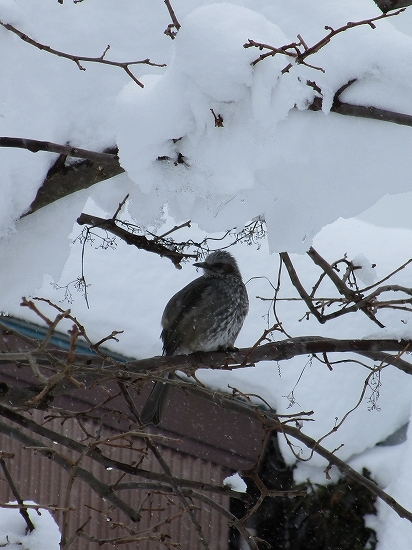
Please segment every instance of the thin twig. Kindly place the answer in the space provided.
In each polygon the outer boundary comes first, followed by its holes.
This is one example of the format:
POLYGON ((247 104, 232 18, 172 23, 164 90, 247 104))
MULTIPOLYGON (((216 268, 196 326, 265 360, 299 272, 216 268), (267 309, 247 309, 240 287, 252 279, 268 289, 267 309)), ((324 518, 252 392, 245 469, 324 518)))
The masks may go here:
POLYGON ((116 220, 99 218, 99 217, 83 213, 82 213, 77 220, 78 225, 87 225, 98 228, 104 229, 119 237, 128 244, 136 246, 138 248, 169 258, 176 267, 181 267, 180 262, 185 258, 196 258, 196 255, 178 252, 159 243, 155 239, 151 240, 142 235, 137 235, 127 231, 116 224, 116 220))
POLYGON ((348 288, 346 284, 339 277, 336 272, 326 260, 311 246, 307 253, 314 263, 320 267, 331 280, 339 292, 349 300, 355 302, 355 306, 362 311, 374 322, 381 328, 385 328, 383 324, 374 316, 368 304, 363 304, 362 301, 364 297, 360 292, 354 291, 348 288))
POLYGON ((41 50, 43 50, 54 55, 74 61, 80 70, 86 70, 81 63, 84 62, 89 62, 105 64, 122 68, 136 84, 143 88, 144 86, 133 74, 130 69, 130 65, 144 64, 156 67, 165 67, 165 64, 159 64, 151 62, 148 58, 139 61, 119 62, 108 60, 104 57, 111 46, 107 46, 101 56, 97 57, 78 56, 59 51, 52 48, 51 47, 36 41, 10 24, 0 21, 1 26, 20 37, 25 42, 41 50))
MULTIPOLYGON (((250 39, 244 44, 244 48, 256 47, 260 50, 268 50, 262 54, 250 64, 255 65, 268 57, 272 57, 278 54, 293 58, 296 64, 302 64, 314 69, 325 72, 323 68, 314 66, 309 64, 305 61, 307 57, 316 53, 331 41, 333 37, 352 28, 365 25, 369 26, 373 29, 376 29, 375 22, 389 17, 396 16, 405 11, 405 7, 395 12, 382 14, 376 17, 371 18, 355 22, 349 22, 345 25, 336 29, 329 26, 325 26, 325 30, 329 30, 328 34, 309 48, 300 35, 298 35, 299 42, 289 44, 279 47, 275 47, 264 43, 260 43, 250 39)), ((293 67, 289 63, 281 72, 286 73, 293 67)))
MULTIPOLYGON (((60 467, 69 473, 72 471, 73 463, 65 456, 53 449, 48 448, 39 441, 23 433, 21 429, 17 429, 0 421, 0 432, 21 442, 26 447, 36 449, 38 454, 40 454, 52 461, 57 463, 60 467)), ((124 513, 131 521, 136 522, 140 521, 140 516, 136 510, 120 499, 110 491, 110 487, 98 479, 89 471, 78 466, 76 469, 76 475, 92 488, 100 497, 105 499, 124 513)))
POLYGON ((165 34, 173 39, 176 37, 177 33, 181 27, 181 26, 171 5, 170 0, 164 0, 164 2, 168 10, 170 16, 172 20, 172 23, 168 25, 164 33, 165 34))
POLYGON ((289 274, 290 279, 301 297, 305 302, 311 312, 322 325, 325 322, 322 315, 320 314, 318 310, 313 304, 313 302, 310 296, 306 291, 301 283, 294 267, 291 261, 288 253, 284 252, 280 254, 281 259, 285 266, 289 274))
MULTIPOLYGON (((170 478, 170 482, 174 489, 175 493, 181 501, 184 508, 187 511, 191 521, 197 533, 200 543, 205 550, 209 550, 209 545, 203 533, 202 528, 195 515, 181 488, 174 478, 168 465, 161 454, 153 440, 150 437, 146 439, 148 446, 158 462, 164 473, 170 478)), ((141 423, 140 416, 132 399, 125 385, 119 382, 119 387, 129 407, 130 411, 133 415, 138 423, 141 423)))
MULTIPOLYGON (((200 543, 205 550, 209 550, 209 545, 203 533, 202 528, 188 502, 181 488, 177 482, 170 469, 153 440, 150 437, 146 439, 148 447, 152 452, 166 476, 168 476, 176 495, 182 503, 183 507, 187 512, 194 527, 197 533, 200 543)), ((128 390, 124 384, 119 384, 120 389, 131 412, 139 424, 141 424, 140 417, 133 399, 131 398, 128 390)))

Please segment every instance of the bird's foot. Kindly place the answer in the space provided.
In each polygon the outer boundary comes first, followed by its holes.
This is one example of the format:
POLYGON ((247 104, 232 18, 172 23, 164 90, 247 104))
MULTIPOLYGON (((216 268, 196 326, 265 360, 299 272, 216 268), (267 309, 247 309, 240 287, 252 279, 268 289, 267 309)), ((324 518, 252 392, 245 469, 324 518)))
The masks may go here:
POLYGON ((226 353, 235 352, 239 351, 239 348, 232 346, 219 346, 218 351, 223 352, 228 352, 226 353))

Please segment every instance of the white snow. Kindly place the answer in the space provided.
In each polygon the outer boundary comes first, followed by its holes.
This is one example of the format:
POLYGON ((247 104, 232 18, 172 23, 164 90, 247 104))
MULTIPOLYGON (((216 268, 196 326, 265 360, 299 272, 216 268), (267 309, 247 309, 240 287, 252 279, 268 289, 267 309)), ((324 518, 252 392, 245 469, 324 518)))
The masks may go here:
POLYGON ((240 492, 246 492, 247 487, 246 484, 242 478, 238 473, 236 473, 228 477, 223 480, 223 485, 229 486, 232 490, 240 492))
MULTIPOLYGON (((129 192, 128 215, 137 224, 161 231, 191 218, 194 228, 177 234, 181 240, 242 226, 255 216, 265 216, 269 236, 260 249, 238 245, 234 250, 249 292, 251 309, 236 345, 251 346, 264 331, 272 303, 255 297, 272 298, 278 271, 277 251, 289 251, 304 285, 310 290, 320 272, 304 253, 312 244, 329 262, 344 257, 362 268, 355 272, 365 287, 386 276, 409 258, 412 247, 411 127, 330 113, 334 92, 353 78, 357 80, 341 96, 342 101, 412 114, 412 7, 401 15, 340 33, 306 62, 325 71, 294 64, 288 73, 280 73, 291 59, 279 54, 250 66, 262 51, 242 46, 250 39, 279 47, 297 40, 300 33, 309 47, 327 35, 325 24, 334 28, 381 14, 372 0, 311 0, 240 0, 215 4, 208 0, 173 0, 173 7, 182 26, 174 41, 162 33, 170 21, 164 2, 89 0, 77 4, 26 0, 0 0, 0 18, 42 43, 71 54, 99 57, 110 43, 106 58, 118 61, 150 60, 167 66, 132 65, 131 70, 146 86, 142 89, 120 68, 83 62, 83 72, 73 62, 36 49, 0 26, 0 135, 48 140, 98 151, 117 143, 124 174, 61 200, 21 220, 57 155, 0 148, 2 172, 0 210, 1 310, 33 320, 33 314, 18 306, 22 295, 40 295, 58 302, 65 293, 49 283, 67 284, 80 274, 81 245, 73 242, 82 229, 74 222, 82 211, 110 217, 129 192), (306 111, 316 94, 308 79, 322 88, 323 112, 306 111), (212 111, 223 118, 223 127, 216 127, 212 111), (185 157, 185 164, 174 164, 179 152, 185 157)), ((169 261, 120 243, 115 250, 101 250, 96 243, 86 247, 85 264, 90 310, 75 292, 72 310, 95 340, 123 328, 116 351, 138 358, 161 354, 159 322, 168 298, 197 275, 189 263, 178 272, 169 261)), ((368 371, 360 364, 337 363, 331 372, 324 364, 301 357, 279 365, 268 363, 231 373, 203 372, 198 375, 211 386, 226 389, 229 384, 246 392, 259 394, 282 413, 314 410, 314 422, 304 423, 304 431, 316 439, 331 430, 359 400, 368 371)), ((381 486, 408 508, 412 508, 409 468, 412 457, 411 434, 398 446, 375 447, 409 421, 412 402, 412 378, 389 366, 358 406, 323 444, 341 457, 360 470, 366 465, 381 486)), ((319 334, 334 337, 412 337, 412 318, 408 311, 381 310, 377 315, 386 328, 380 329, 362 313, 342 317, 321 326, 314 319, 305 320, 306 307, 297 301, 281 301, 277 309, 286 331, 294 336, 319 334)), ((410 550, 412 527, 381 503, 374 526, 379 534, 378 550, 410 550)), ((324 462, 315 455, 309 463, 299 463, 295 479, 325 481, 324 462)), ((6 511, 0 511, 0 536, 11 535, 21 527, 18 511, 15 528, 3 521, 6 511)), ((284 274, 280 298, 296 298, 296 292, 284 274)), ((410 287, 410 265, 391 282, 410 287)), ((288 463, 295 460, 284 441, 281 446, 288 463)), ((329 297, 334 288, 324 282, 321 295, 329 297)), ((34 550, 33 535, 23 543, 34 550)))
POLYGON ((376 272, 372 263, 368 260, 364 254, 361 253, 355 256, 351 261, 356 270, 355 276, 366 286, 374 284, 377 280, 376 276, 376 272))
MULTIPOLYGON (((32 550, 43 550, 47 548, 51 550, 58 550, 60 546, 60 532, 51 514, 48 510, 42 509, 37 510, 33 509, 26 509, 35 528, 31 533, 27 531, 27 525, 25 521, 17 508, 2 508, 0 515, 0 545, 8 550, 21 550, 21 548, 32 550)), ((37 503, 30 501, 24 501, 28 505, 34 505, 37 503)), ((11 502, 7 504, 16 504, 16 502, 11 502)))

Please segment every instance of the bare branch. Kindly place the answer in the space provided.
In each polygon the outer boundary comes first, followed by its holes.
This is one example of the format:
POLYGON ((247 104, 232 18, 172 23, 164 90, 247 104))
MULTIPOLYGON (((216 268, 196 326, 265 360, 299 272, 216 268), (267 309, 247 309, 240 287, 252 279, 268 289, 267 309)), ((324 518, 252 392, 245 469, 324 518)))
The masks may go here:
MULTIPOLYGON (((19 441, 25 446, 35 448, 38 453, 55 462, 61 467, 68 472, 72 472, 73 463, 68 458, 59 453, 50 451, 50 449, 40 442, 25 434, 20 430, 0 422, 0 432, 13 438, 19 441)), ((96 478, 92 473, 76 465, 75 474, 85 482, 100 496, 106 499, 125 513, 129 518, 133 522, 139 521, 140 517, 138 513, 110 491, 110 487, 96 478)))
POLYGON ((280 254, 281 259, 283 262, 289 274, 292 284, 294 285, 302 299, 304 300, 309 309, 313 314, 319 322, 323 324, 325 322, 322 316, 319 312, 317 308, 313 304, 313 300, 306 291, 301 283, 288 254, 285 252, 280 254))
POLYGON ((345 283, 341 280, 337 274, 326 260, 320 256, 314 248, 312 246, 307 253, 311 258, 315 264, 322 268, 322 269, 335 285, 340 294, 344 295, 349 300, 353 301, 357 307, 361 310, 374 322, 381 328, 384 328, 384 325, 376 319, 371 310, 366 304, 361 305, 363 297, 360 293, 349 289, 345 283))
POLYGON ((117 153, 96 152, 66 145, 62 145, 50 142, 31 139, 10 137, 0 137, 0 147, 8 147, 25 149, 31 152, 36 153, 40 151, 44 151, 75 158, 87 159, 96 162, 113 163, 117 165, 119 161, 117 153))
POLYGON ((180 30, 181 26, 171 5, 170 0, 164 0, 164 2, 168 10, 170 16, 172 20, 172 23, 168 25, 164 33, 168 36, 173 39, 176 37, 178 31, 180 30))
POLYGON ((80 70, 86 70, 81 63, 84 62, 89 62, 105 64, 122 68, 132 79, 138 85, 143 88, 144 86, 133 74, 130 69, 130 65, 143 64, 158 67, 165 67, 165 64, 159 64, 151 62, 148 58, 139 61, 119 62, 108 60, 104 57, 111 46, 106 47, 102 55, 98 57, 77 56, 72 54, 68 54, 54 49, 33 39, 10 24, 0 21, 0 25, 9 31, 15 34, 25 42, 39 49, 60 57, 74 61, 80 70))
POLYGON ((118 226, 113 218, 109 219, 104 219, 84 213, 82 213, 77 220, 79 225, 88 225, 97 228, 104 229, 119 237, 128 244, 147 251, 169 258, 177 268, 184 257, 185 258, 195 258, 196 256, 192 254, 186 254, 177 252, 158 243, 158 239, 148 240, 145 236, 139 235, 129 232, 118 226))
POLYGON ((334 453, 329 451, 320 445, 315 440, 304 434, 297 428, 285 424, 276 431, 283 432, 295 438, 299 441, 305 444, 308 449, 313 450, 318 454, 327 460, 330 464, 334 465, 339 469, 341 473, 352 479, 369 490, 369 491, 377 496, 397 513, 400 517, 412 522, 412 513, 399 504, 396 500, 381 489, 374 482, 369 480, 364 476, 360 474, 343 461, 338 458, 334 453))
MULTIPOLYGON (((284 55, 293 58, 296 64, 303 64, 315 69, 320 70, 324 72, 324 69, 308 65, 305 60, 307 57, 316 53, 330 42, 333 37, 352 28, 365 25, 370 26, 373 30, 375 27, 375 22, 386 18, 398 15, 403 12, 405 7, 395 12, 389 13, 385 13, 379 16, 355 22, 349 22, 345 25, 336 29, 329 26, 325 26, 325 30, 329 30, 328 34, 314 45, 310 47, 301 39, 300 35, 298 35, 299 42, 289 44, 279 47, 274 47, 267 44, 256 42, 250 39, 244 45, 245 48, 255 47, 261 50, 269 50, 258 57, 251 65, 254 65, 268 57, 272 57, 277 54, 284 55)), ((292 65, 287 65, 282 72, 288 72, 292 65)))
POLYGON ((310 451, 318 454, 324 458, 331 464, 337 467, 341 473, 368 489, 372 493, 376 495, 395 511, 399 516, 412 522, 412 512, 400 505, 396 500, 381 489, 373 482, 360 474, 339 458, 332 452, 320 445, 319 442, 303 433, 300 428, 293 427, 286 422, 280 422, 278 417, 274 414, 267 412, 263 412, 256 408, 252 408, 249 404, 239 400, 234 400, 229 397, 220 396, 217 401, 214 395, 209 395, 202 389, 197 387, 190 390, 186 390, 199 395, 202 394, 205 399, 214 402, 220 406, 243 412, 247 416, 264 420, 265 427, 281 434, 285 434, 294 438, 304 444, 310 451))
MULTIPOLYGON (((168 474, 155 472, 108 457, 92 445, 86 445, 39 424, 32 420, 14 411, 7 407, 0 405, 0 415, 10 421, 40 436, 48 439, 52 442, 56 442, 70 451, 74 451, 78 453, 87 455, 94 461, 101 464, 105 469, 114 469, 132 475, 155 481, 170 486, 171 484, 170 476, 168 474)), ((242 500, 247 500, 247 495, 233 491, 228 486, 220 486, 198 481, 173 476, 174 481, 179 484, 180 487, 233 497, 242 500)), ((110 490, 115 489, 110 486, 110 490)))
MULTIPOLYGON (((149 437, 147 441, 148 446, 158 462, 165 475, 169 477, 175 493, 178 497, 189 516, 190 520, 194 526, 200 543, 205 550, 209 550, 209 545, 203 533, 201 526, 194 513, 185 495, 178 484, 173 477, 170 469, 153 440, 149 437)), ((140 416, 132 399, 127 389, 124 384, 119 384, 120 389, 128 405, 131 412, 139 424, 140 422, 140 416)))
POLYGON ((35 530, 34 524, 33 524, 27 511, 27 507, 25 506, 23 501, 10 473, 6 465, 4 458, 0 458, 0 465, 12 492, 17 501, 19 508, 20 513, 26 523, 28 532, 31 532, 35 530))

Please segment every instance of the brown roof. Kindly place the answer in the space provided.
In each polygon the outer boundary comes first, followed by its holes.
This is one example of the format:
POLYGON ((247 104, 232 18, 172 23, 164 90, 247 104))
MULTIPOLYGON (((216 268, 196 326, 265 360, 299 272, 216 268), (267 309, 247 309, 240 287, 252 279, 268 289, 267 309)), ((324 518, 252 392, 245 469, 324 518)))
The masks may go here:
MULTIPOLYGON (((148 428, 151 433, 162 433, 168 438, 164 444, 174 449, 221 465, 233 470, 250 469, 256 461, 263 437, 262 427, 259 421, 251 418, 239 412, 222 408, 195 395, 189 394, 173 386, 169 392, 168 403, 161 426, 148 428)), ((105 401, 109 391, 115 396, 119 391, 115 383, 109 382, 102 387, 97 384, 89 388, 70 391, 69 395, 58 396, 52 405, 73 411, 87 410, 105 401)), ((128 429, 127 422, 128 408, 123 398, 117 396, 107 404, 100 405, 93 413, 109 427, 124 431, 128 429), (119 415, 113 416, 113 410, 118 410, 119 415)), ((2 384, 12 387, 36 386, 38 382, 29 367, 2 363, 0 371, 0 394, 2 384)), ((3 329, 3 337, 0 341, 0 362, 2 352, 27 350, 32 346, 15 332, 6 334, 3 329)), ((146 384, 141 390, 133 391, 133 398, 138 409, 142 407, 150 390, 150 384, 146 384)), ((92 365, 100 359, 89 353, 80 353, 76 355, 76 361, 83 361, 92 365)), ((24 325, 41 331, 41 328, 23 321, 24 325)), ((58 334, 58 340, 63 342, 68 339, 64 334, 58 334)))

